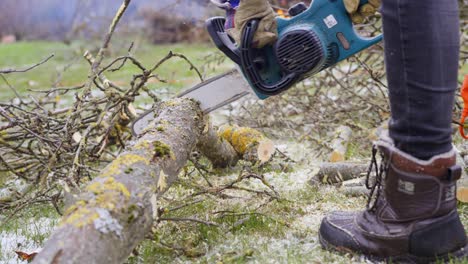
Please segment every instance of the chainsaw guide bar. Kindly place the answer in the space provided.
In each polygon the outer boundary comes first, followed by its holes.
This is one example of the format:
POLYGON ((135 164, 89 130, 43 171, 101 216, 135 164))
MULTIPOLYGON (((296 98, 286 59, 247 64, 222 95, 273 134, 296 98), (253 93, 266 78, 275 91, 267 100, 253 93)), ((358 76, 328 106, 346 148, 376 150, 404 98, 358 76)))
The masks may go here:
MULTIPOLYGON (((204 114, 206 114, 237 100, 252 92, 249 86, 245 81, 241 74, 235 69, 207 80, 177 95, 176 98, 190 98, 200 102, 200 106, 204 114)), ((155 118, 154 113, 157 108, 152 108, 144 113, 135 120, 132 125, 132 132, 134 136, 140 135, 151 123, 155 118)))

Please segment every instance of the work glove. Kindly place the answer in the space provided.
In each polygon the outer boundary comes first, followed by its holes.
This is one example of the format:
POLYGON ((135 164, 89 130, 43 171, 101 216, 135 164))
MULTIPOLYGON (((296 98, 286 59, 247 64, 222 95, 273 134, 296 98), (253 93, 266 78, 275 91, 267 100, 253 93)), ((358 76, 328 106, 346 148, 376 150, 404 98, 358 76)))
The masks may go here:
POLYGON ((353 23, 358 24, 360 24, 364 22, 365 18, 375 14, 376 12, 379 8, 381 4, 381 0, 368 0, 368 3, 365 4, 360 7, 359 6, 360 0, 343 0, 347 12, 348 12, 353 23))
POLYGON ((260 19, 259 25, 253 41, 255 48, 261 48, 276 41, 278 37, 276 17, 276 14, 267 0, 241 0, 239 6, 236 11, 235 18, 235 28, 230 33, 237 43, 240 43, 241 33, 248 22, 253 19, 260 19))
POLYGON ((276 14, 267 0, 239 0, 215 0, 211 0, 215 5, 227 11, 225 29, 228 34, 233 37, 236 43, 240 43, 242 31, 247 23, 248 22, 253 19, 260 19, 260 23, 253 41, 255 48, 261 48, 276 41, 278 35, 277 31, 276 14))

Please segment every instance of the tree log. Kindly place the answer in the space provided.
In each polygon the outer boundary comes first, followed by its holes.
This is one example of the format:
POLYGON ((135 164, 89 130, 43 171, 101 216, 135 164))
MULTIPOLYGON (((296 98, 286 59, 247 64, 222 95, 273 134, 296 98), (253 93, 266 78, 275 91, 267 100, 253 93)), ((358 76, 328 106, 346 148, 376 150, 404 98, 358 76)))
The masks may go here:
POLYGON ((360 163, 344 162, 339 163, 324 163, 320 164, 317 172, 312 177, 310 181, 311 185, 320 184, 334 184, 361 177, 367 172, 368 168, 367 164, 360 163))
POLYGON ((207 119, 205 126, 201 135, 200 140, 197 146, 201 153, 208 158, 211 162, 214 168, 225 168, 230 166, 234 166, 237 162, 239 158, 238 154, 231 144, 218 135, 218 133, 215 129, 211 124, 212 123, 207 119))
POLYGON ((370 191, 366 186, 366 177, 360 177, 362 178, 358 178, 349 180, 342 182, 340 187, 339 188, 340 192, 342 192, 347 195, 352 196, 368 196, 370 192, 370 191))
POLYGON ((218 134, 221 138, 230 143, 234 149, 239 155, 242 159, 247 160, 253 162, 260 162, 261 164, 269 161, 273 155, 276 149, 272 141, 260 132, 254 129, 246 127, 226 126, 222 126, 218 131, 218 134))
POLYGON ((176 179, 181 168, 185 165, 191 151, 196 145, 203 126, 203 115, 197 104, 193 101, 185 99, 175 99, 163 104, 159 110, 152 127, 143 135, 126 151, 104 169, 97 178, 92 181, 78 198, 76 203, 68 208, 59 226, 45 244, 44 248, 34 260, 34 263, 120 263, 125 261, 135 247, 150 230, 153 223, 153 216, 154 210, 152 204, 176 179))

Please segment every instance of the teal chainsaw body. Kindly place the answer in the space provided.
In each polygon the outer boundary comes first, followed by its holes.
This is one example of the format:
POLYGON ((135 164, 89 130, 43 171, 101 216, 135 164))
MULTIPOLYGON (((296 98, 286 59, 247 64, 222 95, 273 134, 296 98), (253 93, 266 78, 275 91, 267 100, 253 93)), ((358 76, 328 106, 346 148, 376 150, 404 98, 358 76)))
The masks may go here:
MULTIPOLYGON (((289 12, 292 17, 287 19, 277 17, 278 31, 278 40, 273 44, 260 49, 254 48, 253 39, 259 23, 258 19, 250 20, 242 31, 240 43, 235 43, 233 39, 226 33, 224 28, 225 18, 221 17, 210 18, 206 23, 208 31, 216 46, 227 56, 237 64, 248 83, 252 89, 261 100, 270 96, 278 94, 288 89, 301 80, 328 68, 345 59, 377 43, 383 39, 381 34, 371 38, 364 38, 356 32, 342 0, 314 0, 309 8, 301 3, 291 8, 289 12)), ((361 0, 360 5, 367 4, 367 0, 361 0)))

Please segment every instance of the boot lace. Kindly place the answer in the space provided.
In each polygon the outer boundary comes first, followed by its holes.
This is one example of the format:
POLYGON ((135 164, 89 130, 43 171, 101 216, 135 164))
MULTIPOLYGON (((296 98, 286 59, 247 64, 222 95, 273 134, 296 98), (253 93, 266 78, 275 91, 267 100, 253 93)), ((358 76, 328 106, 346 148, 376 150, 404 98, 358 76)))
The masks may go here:
POLYGON ((366 188, 370 190, 367 203, 367 210, 375 212, 377 208, 378 200, 380 199, 382 190, 382 185, 388 166, 389 162, 385 159, 383 153, 379 151, 377 146, 374 145, 372 149, 372 158, 369 167, 367 171, 366 180, 365 185, 366 183, 366 188), (375 179, 373 181, 373 175, 375 175, 375 179))

